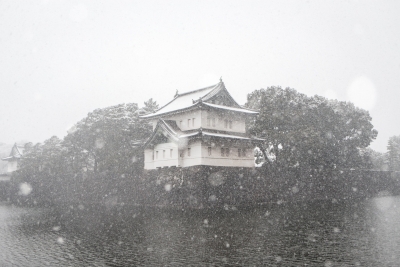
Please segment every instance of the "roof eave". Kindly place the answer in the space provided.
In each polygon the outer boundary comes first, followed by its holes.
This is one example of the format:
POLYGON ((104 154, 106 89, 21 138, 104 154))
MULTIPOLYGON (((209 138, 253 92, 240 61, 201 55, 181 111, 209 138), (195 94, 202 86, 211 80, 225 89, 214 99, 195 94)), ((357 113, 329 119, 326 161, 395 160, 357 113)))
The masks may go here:
POLYGON ((163 113, 157 114, 152 114, 141 116, 138 118, 145 120, 150 119, 154 119, 166 116, 166 115, 170 115, 180 113, 193 109, 197 108, 199 102, 197 103, 196 103, 191 106, 184 108, 171 111, 163 113))

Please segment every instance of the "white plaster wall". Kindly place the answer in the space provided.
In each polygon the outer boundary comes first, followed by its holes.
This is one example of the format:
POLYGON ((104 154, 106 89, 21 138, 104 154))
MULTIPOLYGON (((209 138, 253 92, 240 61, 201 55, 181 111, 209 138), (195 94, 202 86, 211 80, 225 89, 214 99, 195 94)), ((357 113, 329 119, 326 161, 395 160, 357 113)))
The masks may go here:
POLYGON ((145 169, 155 169, 159 167, 172 167, 170 166, 186 167, 202 165, 216 166, 237 167, 255 167, 254 161, 253 148, 246 148, 246 157, 238 157, 238 147, 229 147, 230 150, 229 157, 221 156, 221 146, 214 146, 207 144, 203 144, 199 141, 189 144, 189 145, 183 149, 184 152, 184 156, 180 158, 180 152, 182 149, 178 149, 177 144, 171 143, 159 144, 154 149, 154 162, 152 159, 153 153, 153 149, 145 149, 145 169), (212 148, 210 157, 208 154, 208 147, 212 148), (170 158, 170 149, 173 149, 173 156, 170 158), (188 147, 191 151, 190 156, 188 156, 188 147), (163 150, 165 150, 165 159, 163 156, 163 150), (156 157, 156 151, 159 151, 157 159, 156 157))
MULTIPOLYGON (((229 147, 230 150, 229 157, 221 156, 221 146, 211 146, 207 144, 203 144, 202 149, 202 156, 203 154, 201 165, 219 166, 238 167, 253 167, 255 166, 254 162, 253 149, 248 147, 246 150, 246 157, 241 156, 240 158, 238 155, 238 147, 229 147), (211 147, 211 156, 208 155, 208 147, 211 147)), ((239 148, 243 149, 242 147, 239 148)), ((223 147, 226 148, 228 147, 223 147)))
POLYGON ((226 131, 236 132, 241 133, 245 133, 246 131, 245 124, 245 120, 244 116, 240 115, 235 115, 237 116, 224 112, 225 113, 218 112, 214 110, 203 110, 201 116, 202 114, 202 127, 206 129, 212 129, 226 131), (230 129, 228 124, 228 128, 225 128, 225 124, 224 119, 231 120, 232 122, 232 129, 230 129), (214 127, 212 123, 212 118, 216 118, 215 125, 214 127), (210 118, 210 126, 207 125, 207 118, 210 118))
POLYGON ((167 120, 175 120, 178 127, 183 131, 191 130, 193 129, 197 129, 201 127, 201 110, 195 110, 189 112, 183 113, 167 116, 162 119, 167 120), (188 119, 190 119, 190 125, 188 125, 188 119), (195 118, 195 121, 193 125, 193 122, 193 118, 195 118), (182 124, 179 122, 182 121, 182 124))
POLYGON ((234 167, 253 167, 255 166, 254 161, 254 157, 251 159, 241 159, 221 158, 216 159, 212 158, 203 158, 201 166, 202 165, 215 166, 234 167))
MULTIPOLYGON (((245 116, 243 115, 227 113, 228 112, 221 112, 214 110, 196 110, 185 113, 182 113, 163 117, 164 120, 175 120, 179 128, 183 131, 201 128, 210 129, 235 132, 242 133, 246 133, 245 122, 245 116), (228 128, 225 128, 224 120, 226 119, 232 121, 232 129, 228 128), (210 122, 210 126, 207 126, 207 117, 216 119, 214 127, 212 124, 212 119, 210 122), (193 126, 193 118, 195 118, 195 122, 193 126), (190 125, 188 125, 188 119, 190 119, 190 125)), ((157 124, 158 118, 150 121, 152 125, 154 130, 157 124)))
POLYGON ((185 157, 181 158, 180 157, 181 167, 187 167, 192 166, 201 165, 202 159, 202 149, 201 142, 199 141, 189 144, 184 150, 184 156, 185 157), (191 150, 191 154, 192 155, 188 156, 188 148, 192 149, 191 150))
POLYGON ((12 161, 8 161, 7 164, 7 172, 11 173, 12 172, 16 171, 18 168, 18 164, 17 160, 10 160, 12 161))
POLYGON ((154 162, 152 158, 153 154, 153 151, 155 150, 150 149, 146 149, 144 153, 145 153, 145 156, 144 169, 155 169, 154 164, 154 162))
POLYGON ((177 144, 173 143, 162 143, 164 144, 159 144, 154 147, 154 150, 150 149, 146 149, 145 152, 145 169, 154 169, 160 167, 162 167, 179 166, 178 157, 179 157, 178 153, 179 153, 177 144), (170 151, 172 148, 172 157, 170 153, 170 151), (154 152, 154 161, 153 158, 153 150, 154 152), (157 150, 158 152, 158 157, 157 154, 157 150), (165 154, 164 156, 164 152, 165 150, 165 154))

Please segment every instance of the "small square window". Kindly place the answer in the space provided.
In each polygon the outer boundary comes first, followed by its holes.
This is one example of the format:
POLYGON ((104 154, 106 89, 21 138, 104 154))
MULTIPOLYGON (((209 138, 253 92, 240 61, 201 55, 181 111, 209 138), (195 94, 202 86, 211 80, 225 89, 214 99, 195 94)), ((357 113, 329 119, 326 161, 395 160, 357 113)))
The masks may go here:
POLYGON ((195 124, 195 118, 193 118, 192 121, 192 125, 194 128, 195 124))
POLYGON ((223 148, 221 148, 221 156, 224 157, 225 155, 225 149, 223 148))
POLYGON ((188 119, 188 123, 187 126, 190 127, 190 125, 191 119, 188 119))
POLYGON ((229 147, 228 149, 227 147, 225 150, 225 156, 228 157, 229 157, 230 151, 229 147))
POLYGON ((173 149, 170 149, 170 158, 172 158, 173 154, 173 149))
POLYGON ((188 148, 188 156, 191 156, 191 148, 188 148))
POLYGON ((156 159, 158 159, 158 151, 156 151, 156 159))
POLYGON ((181 150, 180 153, 180 157, 183 158, 184 156, 184 150, 181 150))
POLYGON ((242 149, 242 156, 245 157, 246 157, 246 150, 244 149, 242 149))
POLYGON ((163 158, 165 158, 165 150, 163 150, 163 158))
POLYGON ((208 146, 208 156, 211 156, 211 151, 212 151, 210 146, 209 148, 208 146))

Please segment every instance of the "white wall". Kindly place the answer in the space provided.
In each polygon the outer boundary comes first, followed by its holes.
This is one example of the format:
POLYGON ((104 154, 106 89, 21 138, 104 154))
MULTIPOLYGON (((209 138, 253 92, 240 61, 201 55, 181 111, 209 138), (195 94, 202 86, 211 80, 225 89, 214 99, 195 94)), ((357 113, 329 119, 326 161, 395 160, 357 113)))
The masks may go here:
MULTIPOLYGON (((176 114, 163 117, 164 120, 172 120, 176 121, 177 126, 183 131, 191 130, 193 129, 197 129, 201 127, 201 110, 193 110, 195 111, 191 111, 184 113, 176 114), (190 125, 188 125, 188 119, 190 119, 190 125), (193 118, 195 118, 194 125, 193 122, 193 118), (182 124, 179 122, 182 121, 182 124)), ((153 126, 153 132, 157 124, 158 120, 159 119, 155 119, 150 122, 153 126)))
POLYGON ((154 150, 152 149, 145 149, 144 155, 145 153, 144 165, 144 169, 155 169, 154 165, 154 161, 153 161, 152 157, 154 150))
MULTIPOLYGON (((179 128, 183 131, 197 129, 201 127, 205 129, 210 129, 226 131, 242 133, 246 133, 245 122, 245 116, 238 113, 232 114, 225 112, 219 112, 215 110, 196 110, 191 112, 177 114, 163 117, 164 120, 175 120, 179 128), (225 128, 225 119, 232 122, 232 129, 228 128, 225 128), (210 118, 210 126, 207 125, 207 118, 210 118), (213 126, 212 122, 212 118, 215 118, 215 126, 213 126), (188 119, 190 119, 190 125, 188 125, 188 119), (193 118, 195 118, 195 122, 193 125, 193 118), (182 120, 182 124, 180 123, 182 120)), ((157 124, 158 119, 150 121, 154 130, 157 124)))
POLYGON ((7 172, 11 173, 12 172, 16 171, 18 168, 18 164, 17 160, 11 160, 7 162, 7 172))
MULTIPOLYGON (((203 144, 202 149, 202 156, 203 154, 201 165, 219 166, 238 167, 254 167, 254 161, 253 148, 246 148, 246 157, 243 157, 243 153, 239 158, 238 151, 238 147, 229 147, 230 152, 229 153, 229 157, 223 156, 221 154, 221 146, 214 146, 206 144, 203 144), (208 147, 211 147, 211 156, 208 155, 208 147)), ((227 146, 223 148, 228 148, 227 146)), ((239 148, 243 149, 242 147, 239 148)))
POLYGON ((162 143, 164 144, 159 144, 154 147, 154 149, 146 149, 145 152, 145 169, 154 169, 158 167, 164 167, 177 166, 179 165, 178 158, 179 157, 178 153, 179 153, 177 144, 173 143, 162 143), (153 158, 153 151, 154 153, 154 161, 153 158), (171 149, 172 151, 172 156, 171 153, 171 149), (158 151, 158 155, 157 157, 157 153, 158 151))
POLYGON ((206 129, 212 129, 226 131, 242 133, 246 133, 245 124, 245 120, 244 116, 238 114, 234 115, 225 112, 223 113, 213 110, 203 110, 202 113, 202 127, 206 129), (232 121, 232 129, 230 129, 228 124, 228 128, 225 128, 225 122, 223 122, 227 119, 228 121, 232 121), (210 118, 210 124, 208 127, 207 122, 207 118, 210 118), (213 118, 215 118, 215 126, 213 126, 212 119, 213 118))
POLYGON ((183 131, 191 130, 193 129, 197 129, 201 127, 201 110, 196 110, 185 113, 182 113, 169 116, 168 116, 163 119, 168 120, 175 120, 178 127, 183 131), (188 126, 188 119, 190 119, 190 123, 188 126), (193 125, 193 118, 195 119, 193 125), (182 124, 180 123, 182 120, 182 124))
POLYGON ((205 143, 202 144, 201 141, 190 143, 190 144, 183 148, 178 149, 178 145, 174 143, 166 143, 155 146, 154 150, 150 149, 145 149, 145 169, 155 169, 159 167, 169 167, 173 166, 182 167, 196 166, 201 165, 234 167, 253 167, 255 166, 254 162, 253 147, 248 145, 240 145, 228 147, 230 151, 229 153, 229 157, 220 155, 222 146, 212 145, 205 143), (239 157, 238 152, 238 148, 242 149, 246 147, 246 155, 244 158, 243 154, 239 157), (211 147, 211 155, 208 155, 208 147, 211 147), (184 156, 180 157, 181 150, 184 150, 184 156), (170 155, 170 149, 173 149, 172 154, 172 158, 170 155), (188 154, 188 148, 190 148, 190 157, 188 154), (156 158, 156 151, 158 151, 158 158, 156 158), (163 155, 163 151, 165 151, 165 158, 163 155), (154 162, 153 159, 153 150, 154 152, 154 162))
POLYGON ((180 159, 180 166, 183 167, 187 167, 192 166, 201 165, 202 157, 202 150, 201 143, 202 142, 199 141, 188 144, 187 147, 183 148, 184 152, 184 157, 180 159), (190 156, 188 156, 188 149, 189 147, 191 151, 190 156))

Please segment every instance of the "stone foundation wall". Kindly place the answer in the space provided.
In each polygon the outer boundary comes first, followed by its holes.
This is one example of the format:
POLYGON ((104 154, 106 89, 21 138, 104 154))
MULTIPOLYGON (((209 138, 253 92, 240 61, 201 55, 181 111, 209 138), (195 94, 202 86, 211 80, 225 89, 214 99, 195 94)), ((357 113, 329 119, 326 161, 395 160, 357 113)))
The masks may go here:
POLYGON ((200 166, 189 168, 168 168, 148 171, 144 173, 142 182, 140 186, 141 196, 139 202, 145 206, 152 206, 186 208, 203 208, 216 207, 233 208, 237 206, 256 205, 266 203, 293 201, 306 201, 322 199, 338 200, 367 198, 379 196, 400 194, 400 173, 375 171, 336 171, 326 175, 301 175, 295 172, 288 172, 284 174, 272 177, 264 168, 236 168, 200 166))

